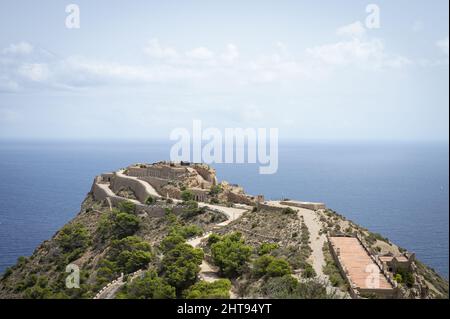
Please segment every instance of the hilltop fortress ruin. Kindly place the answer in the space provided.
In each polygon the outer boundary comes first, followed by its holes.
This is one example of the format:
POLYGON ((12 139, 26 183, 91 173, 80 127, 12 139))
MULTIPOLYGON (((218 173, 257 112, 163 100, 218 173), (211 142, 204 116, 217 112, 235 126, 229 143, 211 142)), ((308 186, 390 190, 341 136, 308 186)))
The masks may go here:
MULTIPOLYGON (((230 218, 229 222, 238 218, 246 211, 264 210, 269 211, 280 211, 288 207, 299 212, 307 221, 308 227, 313 234, 312 239, 313 255, 317 259, 312 261, 315 271, 322 277, 328 277, 322 271, 324 264, 322 246, 327 244, 330 252, 340 272, 347 283, 351 298, 359 298, 363 295, 373 295, 384 298, 396 298, 403 295, 394 278, 394 273, 399 270, 410 271, 415 270, 414 259, 414 254, 394 252, 392 250, 374 251, 359 234, 339 231, 335 229, 324 231, 324 225, 320 221, 326 213, 326 208, 324 204, 289 200, 273 201, 266 201, 263 195, 247 195, 241 186, 218 181, 215 170, 207 165, 183 162, 176 163, 170 162, 159 162, 152 164, 135 164, 115 172, 102 174, 95 178, 91 191, 95 200, 107 202, 111 208, 124 201, 132 201, 135 205, 138 214, 160 217, 166 213, 164 205, 155 205, 152 199, 149 203, 149 198, 162 202, 179 203, 183 202, 183 192, 189 191, 193 200, 198 202, 200 206, 206 206, 210 209, 221 211, 230 218)), ((183 211, 183 207, 171 206, 173 213, 179 213, 183 211)))
POLYGON ((137 209, 142 210, 150 210, 145 203, 149 197, 162 199, 181 200, 181 195, 183 191, 188 190, 192 193, 193 199, 199 202, 215 204, 224 203, 240 204, 253 206, 260 202, 264 201, 264 196, 252 196, 245 193, 242 187, 224 182, 218 183, 216 176, 215 170, 208 166, 203 164, 194 164, 183 162, 178 163, 168 162, 160 162, 152 164, 135 164, 116 172, 102 174, 96 177, 91 190, 96 200, 108 200, 114 207, 119 202, 126 200, 130 200, 137 204, 137 209), (132 196, 120 196, 127 193, 134 195, 132 196))
MULTIPOLYGON (((149 196, 165 199, 181 200, 181 195, 184 190, 189 190, 193 195, 193 199, 200 202, 214 204, 227 203, 253 206, 264 205, 264 195, 247 195, 241 186, 223 181, 219 183, 214 169, 204 164, 193 164, 185 162, 176 163, 170 162, 158 162, 153 164, 135 164, 116 172, 102 174, 96 177, 91 190, 97 200, 103 200, 107 199, 114 205, 121 201, 131 199, 118 194, 127 191, 133 193, 136 198, 130 198, 138 205, 138 209, 145 209, 145 202, 149 196)), ((325 205, 321 203, 290 201, 292 206, 314 209, 324 209, 325 205)))

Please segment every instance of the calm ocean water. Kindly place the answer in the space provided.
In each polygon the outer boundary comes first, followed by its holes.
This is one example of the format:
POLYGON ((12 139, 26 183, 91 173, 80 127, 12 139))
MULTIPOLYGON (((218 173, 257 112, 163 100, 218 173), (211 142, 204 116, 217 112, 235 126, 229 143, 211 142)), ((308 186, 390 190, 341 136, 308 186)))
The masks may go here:
MULTIPOLYGON (((284 197, 302 200, 321 201, 353 221, 387 237, 408 250, 416 252, 418 258, 448 278, 449 262, 449 143, 331 143, 322 142, 318 143, 280 143, 279 170, 275 175, 259 175, 257 165, 215 165, 219 178, 243 185, 248 193, 261 194, 274 199, 284 197)), ((151 162, 169 158, 169 146, 159 142, 88 142, 0 142, 0 272, 16 262, 17 257, 30 255, 39 243, 49 238, 78 212, 81 202, 90 188, 94 176, 100 173, 118 169, 134 162, 151 162)))

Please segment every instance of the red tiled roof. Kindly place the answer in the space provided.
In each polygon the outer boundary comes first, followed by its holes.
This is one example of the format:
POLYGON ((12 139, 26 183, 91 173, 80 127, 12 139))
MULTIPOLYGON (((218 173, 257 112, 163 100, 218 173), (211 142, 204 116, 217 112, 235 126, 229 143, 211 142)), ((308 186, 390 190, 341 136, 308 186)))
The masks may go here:
POLYGON ((330 241, 335 248, 335 251, 339 251, 340 260, 347 270, 351 281, 354 283, 357 288, 366 288, 393 289, 392 285, 388 282, 386 277, 381 272, 360 243, 357 238, 351 237, 330 237, 330 241), (379 278, 379 284, 374 286, 374 282, 369 279, 374 275, 379 278))

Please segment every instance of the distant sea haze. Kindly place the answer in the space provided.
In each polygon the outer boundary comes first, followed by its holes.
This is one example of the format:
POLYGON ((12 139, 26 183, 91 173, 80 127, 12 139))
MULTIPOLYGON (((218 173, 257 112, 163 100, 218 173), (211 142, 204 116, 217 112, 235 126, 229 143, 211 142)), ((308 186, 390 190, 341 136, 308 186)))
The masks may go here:
MULTIPOLYGON (((448 278, 449 261, 449 149, 448 142, 393 143, 371 142, 279 142, 279 169, 275 175, 259 175, 257 164, 216 164, 218 179, 240 184, 250 194, 264 194, 266 198, 278 199, 285 198, 324 202, 330 208, 374 232, 380 233, 402 247, 414 252, 420 260, 448 278)), ((77 214, 81 203, 90 189, 94 176, 139 162, 152 162, 169 159, 170 144, 161 142, 104 142, 0 141, 0 272, 15 263, 19 256, 29 256, 40 243, 49 238, 62 226, 77 214)))

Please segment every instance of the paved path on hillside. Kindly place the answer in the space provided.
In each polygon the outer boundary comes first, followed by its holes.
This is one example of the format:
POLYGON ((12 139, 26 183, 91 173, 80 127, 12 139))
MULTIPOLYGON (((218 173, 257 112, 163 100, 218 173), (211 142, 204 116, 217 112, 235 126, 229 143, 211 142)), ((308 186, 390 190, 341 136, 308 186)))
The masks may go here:
POLYGON ((270 201, 266 203, 270 205, 276 207, 285 208, 289 207, 297 211, 299 216, 303 216, 306 227, 307 226, 310 233, 310 239, 311 243, 310 246, 312 250, 311 256, 313 264, 313 267, 316 273, 319 280, 322 280, 328 283, 327 289, 328 293, 333 294, 339 298, 350 298, 349 294, 343 291, 338 288, 332 286, 329 280, 328 276, 323 273, 323 268, 326 264, 325 259, 323 252, 323 246, 327 240, 325 234, 318 235, 322 227, 318 214, 315 211, 303 208, 296 207, 280 204, 280 201, 270 201))
POLYGON ((303 216, 305 224, 310 232, 310 246, 312 250, 311 258, 312 260, 312 265, 315 271, 319 278, 328 279, 328 278, 323 272, 323 267, 325 264, 324 254, 322 249, 324 244, 326 241, 326 236, 323 234, 319 234, 321 228, 321 224, 318 216, 315 211, 303 208, 294 207, 282 204, 278 201, 269 201, 268 204, 272 206, 283 208, 289 207, 297 211, 299 216, 303 216))
MULTIPOLYGON (((94 298, 95 299, 114 299, 118 291, 124 286, 126 282, 122 280, 124 279, 122 275, 114 281, 110 283, 102 289, 102 291, 97 294, 94 298)), ((128 282, 131 282, 139 276, 143 272, 142 270, 138 270, 130 275, 128 282)))
POLYGON ((114 299, 117 292, 124 284, 124 283, 122 280, 121 282, 117 282, 111 285, 102 292, 96 299, 114 299))
MULTIPOLYGON (((204 258, 200 266, 199 277, 200 279, 210 283, 222 279, 219 275, 219 268, 216 266, 211 264, 207 261, 204 258)), ((202 240, 207 238, 212 232, 208 232, 203 235, 204 236, 193 238, 186 242, 195 248, 199 246, 202 240)), ((230 299, 236 299, 237 297, 233 290, 232 286, 229 292, 230 294, 230 299)))
POLYGON ((220 211, 226 215, 227 215, 228 219, 225 221, 221 223, 217 224, 217 226, 222 227, 227 225, 233 221, 241 217, 244 212, 249 211, 246 209, 240 208, 228 207, 217 205, 208 204, 200 202, 198 203, 200 207, 205 207, 216 210, 220 211))
POLYGON ((120 277, 115 280, 111 282, 100 291, 94 298, 95 299, 114 299, 115 296, 118 290, 124 285, 123 276, 121 275, 120 277))
MULTIPOLYGON (((208 263, 204 258, 200 266, 199 278, 203 280, 209 282, 213 282, 221 278, 219 276, 218 273, 218 268, 208 263)), ((195 248, 197 248, 200 244, 202 240, 207 238, 211 233, 212 232, 208 232, 203 235, 198 237, 192 238, 187 241, 187 243, 195 248)))

